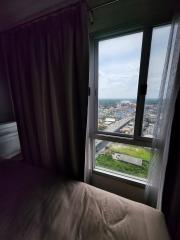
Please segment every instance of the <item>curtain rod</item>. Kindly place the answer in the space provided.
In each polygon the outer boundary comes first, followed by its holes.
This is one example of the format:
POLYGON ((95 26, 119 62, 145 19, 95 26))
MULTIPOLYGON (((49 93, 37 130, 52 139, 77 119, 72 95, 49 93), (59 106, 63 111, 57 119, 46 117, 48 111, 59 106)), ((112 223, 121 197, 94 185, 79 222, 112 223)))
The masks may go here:
POLYGON ((97 5, 91 8, 88 9, 91 11, 92 11, 96 10, 100 8, 107 7, 105 6, 111 5, 115 3, 121 1, 119 0, 110 0, 112 1, 108 1, 108 2, 97 5))

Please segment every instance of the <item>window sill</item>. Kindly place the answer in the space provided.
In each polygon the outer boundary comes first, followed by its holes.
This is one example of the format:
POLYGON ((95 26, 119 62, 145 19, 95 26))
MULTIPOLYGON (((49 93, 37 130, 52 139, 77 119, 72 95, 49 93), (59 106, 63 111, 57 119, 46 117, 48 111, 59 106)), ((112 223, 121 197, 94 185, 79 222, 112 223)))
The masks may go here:
POLYGON ((135 178, 137 177, 132 177, 128 175, 121 173, 123 174, 119 173, 114 172, 116 171, 107 170, 103 168, 97 167, 96 167, 93 169, 93 173, 100 175, 102 175, 108 178, 113 178, 119 181, 128 183, 129 184, 135 186, 137 186, 144 189, 146 185, 146 180, 135 178))

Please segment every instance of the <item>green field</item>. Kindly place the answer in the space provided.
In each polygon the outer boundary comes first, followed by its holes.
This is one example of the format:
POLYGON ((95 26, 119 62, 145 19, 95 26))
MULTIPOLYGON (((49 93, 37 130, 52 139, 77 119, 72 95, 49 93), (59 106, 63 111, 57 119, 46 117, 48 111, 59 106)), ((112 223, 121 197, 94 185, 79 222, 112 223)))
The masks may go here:
POLYGON ((127 145, 126 146, 121 144, 115 145, 117 144, 114 144, 110 145, 108 149, 110 152, 111 153, 119 153, 127 155, 134 157, 139 158, 143 160, 150 161, 151 157, 152 154, 150 150, 142 147, 137 146, 133 146, 127 145))
POLYGON ((131 175, 142 178, 147 178, 149 163, 150 160, 152 156, 151 150, 146 148, 134 146, 119 144, 109 144, 111 145, 107 146, 103 154, 98 155, 96 159, 96 166, 102 167, 105 168, 123 173, 131 175), (113 159, 112 156, 113 153, 119 153, 138 158, 142 159, 142 166, 138 166, 133 164, 113 159))

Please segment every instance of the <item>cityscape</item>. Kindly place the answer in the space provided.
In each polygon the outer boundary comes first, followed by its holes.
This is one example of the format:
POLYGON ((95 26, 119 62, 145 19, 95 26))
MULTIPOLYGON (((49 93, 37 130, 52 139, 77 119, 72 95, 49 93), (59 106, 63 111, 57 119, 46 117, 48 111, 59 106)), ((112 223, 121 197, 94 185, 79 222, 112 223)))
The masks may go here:
MULTIPOLYGON (((96 157, 96 166, 123 173, 141 178, 147 178, 149 163, 152 156, 151 149, 146 147, 134 146, 126 144, 115 143, 101 140, 95 140, 96 157)), ((123 135, 133 136, 135 123, 136 103, 136 99, 100 99, 98 107, 98 130, 105 132, 119 133, 123 135)), ((144 137, 152 138, 157 115, 158 100, 154 99, 146 99, 145 104, 143 122, 142 131, 141 135, 144 137)))
MULTIPOLYGON (((98 130, 100 131, 109 132, 113 132, 128 135, 133 136, 134 132, 135 119, 136 107, 136 100, 134 99, 128 99, 124 100, 118 99, 100 99, 99 101, 98 112, 98 130)), ((156 121, 157 111, 158 100, 152 99, 148 99, 145 103, 144 116, 143 121, 142 132, 142 136, 152 138, 153 136, 154 125, 156 121)))

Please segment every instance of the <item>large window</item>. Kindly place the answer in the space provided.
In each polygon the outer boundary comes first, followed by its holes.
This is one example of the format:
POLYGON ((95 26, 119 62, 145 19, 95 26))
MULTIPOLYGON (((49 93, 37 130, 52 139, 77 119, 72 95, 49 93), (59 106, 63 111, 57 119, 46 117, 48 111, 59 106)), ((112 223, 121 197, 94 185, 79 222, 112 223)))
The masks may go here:
POLYGON ((98 44, 99 68, 98 69, 98 130, 105 132, 122 133, 128 135, 133 136, 134 132, 135 118, 137 99, 137 95, 139 74, 141 53, 142 41, 142 37, 143 35, 141 31, 140 33, 137 33, 125 36, 113 38, 108 40, 99 41, 98 44), (127 123, 128 123, 129 128, 126 127, 127 123))
POLYGON ((121 36, 113 36, 106 38, 97 38, 94 42, 94 75, 93 84, 91 85, 92 91, 91 97, 93 98, 92 105, 92 112, 94 117, 91 116, 91 128, 92 148, 94 159, 94 168, 103 169, 110 172, 132 176, 135 178, 146 179, 150 160, 152 156, 151 148, 154 128, 156 121, 158 110, 158 99, 160 90, 161 82, 166 55, 170 28, 169 24, 164 26, 151 28, 121 36))

